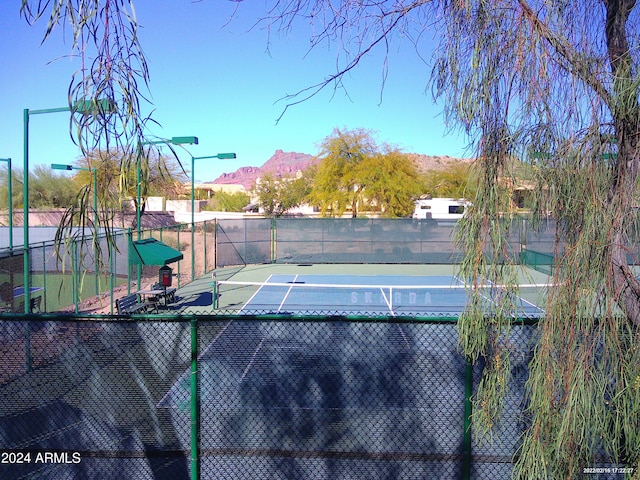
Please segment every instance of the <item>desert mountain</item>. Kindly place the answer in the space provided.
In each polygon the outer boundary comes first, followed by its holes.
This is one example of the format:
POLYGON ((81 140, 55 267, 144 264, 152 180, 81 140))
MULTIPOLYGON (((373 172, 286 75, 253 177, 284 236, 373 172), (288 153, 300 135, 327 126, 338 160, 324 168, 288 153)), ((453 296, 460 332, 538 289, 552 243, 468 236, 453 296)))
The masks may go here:
POLYGON ((252 188, 257 178, 267 173, 271 173, 272 175, 286 177, 295 175, 299 171, 303 170, 316 162, 316 157, 309 154, 290 152, 285 152, 277 149, 273 156, 265 163, 261 167, 249 166, 242 167, 231 173, 225 173, 212 182, 215 184, 241 184, 247 189, 252 188))
MULTIPOLYGON (((291 152, 285 152, 277 149, 273 156, 265 163, 261 167, 251 166, 242 167, 231 173, 225 173, 213 181, 214 184, 238 184, 242 185, 247 189, 252 188, 257 178, 267 173, 277 176, 287 177, 291 176, 317 162, 317 158, 310 154, 291 152)), ((437 170, 442 169, 453 163, 463 162, 468 163, 472 159, 463 159, 446 156, 432 156, 420 154, 409 154, 411 158, 415 161, 420 171, 437 170)))

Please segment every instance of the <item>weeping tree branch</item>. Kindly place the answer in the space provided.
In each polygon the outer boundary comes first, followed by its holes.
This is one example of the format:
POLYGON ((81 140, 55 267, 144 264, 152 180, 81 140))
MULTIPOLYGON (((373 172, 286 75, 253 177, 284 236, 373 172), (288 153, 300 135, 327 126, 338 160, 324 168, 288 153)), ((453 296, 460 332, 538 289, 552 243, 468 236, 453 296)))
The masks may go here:
MULTIPOLYGON (((68 103, 70 111, 70 130, 73 139, 85 157, 98 150, 119 152, 121 157, 122 186, 128 182, 123 174, 135 165, 137 148, 144 138, 145 125, 152 120, 142 114, 141 102, 148 102, 146 95, 149 79, 148 66, 137 33, 138 25, 133 3, 123 0, 58 0, 45 2, 38 0, 22 0, 21 15, 31 25, 43 20, 47 21, 42 41, 46 41, 61 28, 69 29, 72 41, 70 54, 78 58, 80 63, 78 70, 71 77, 68 92, 68 103)), ((82 254, 83 249, 95 252, 96 268, 105 268, 99 248, 98 232, 106 233, 108 249, 116 248, 112 232, 114 227, 112 214, 98 215, 99 221, 95 226, 91 220, 93 216, 80 213, 78 207, 89 208, 92 188, 81 189, 77 202, 66 212, 57 234, 58 239, 73 236, 77 228, 83 232, 90 227, 93 237, 81 236, 79 259, 93 258, 82 254)), ((99 211, 108 211, 112 206, 103 203, 99 207, 99 211)), ((65 249, 65 242, 57 242, 59 248, 65 249)))
MULTIPOLYGON (((265 24, 270 33, 272 28, 286 33, 293 29, 296 20, 301 19, 309 24, 312 32, 309 51, 318 48, 325 43, 329 46, 337 42, 340 46, 340 53, 336 58, 336 71, 315 84, 301 89, 293 94, 288 94, 278 100, 288 102, 275 122, 279 122, 291 107, 306 102, 331 85, 335 92, 344 87, 342 80, 345 75, 357 68, 361 61, 378 48, 384 48, 384 57, 381 84, 381 99, 388 72, 386 67, 389 54, 389 41, 398 33, 404 34, 408 22, 413 14, 432 2, 432 0, 422 0, 407 2, 374 2, 356 5, 346 2, 333 5, 317 0, 309 0, 301 2, 291 2, 280 0, 273 5, 261 22, 265 24), (346 63, 341 62, 341 54, 346 55, 346 63)), ((426 29, 436 21, 430 19, 419 28, 426 29)))

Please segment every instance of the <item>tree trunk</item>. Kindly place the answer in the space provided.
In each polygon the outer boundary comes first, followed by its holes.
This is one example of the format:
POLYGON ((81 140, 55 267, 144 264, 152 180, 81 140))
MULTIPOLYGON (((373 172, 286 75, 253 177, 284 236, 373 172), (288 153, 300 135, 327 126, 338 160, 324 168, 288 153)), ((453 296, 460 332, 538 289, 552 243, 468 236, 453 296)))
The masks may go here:
POLYGON ((607 214, 615 215, 613 226, 614 235, 611 256, 611 270, 613 291, 618 304, 629 318, 636 326, 640 326, 640 283, 634 276, 628 265, 626 245, 626 231, 628 227, 629 212, 633 207, 635 187, 638 179, 639 162, 638 151, 639 142, 638 123, 640 116, 640 106, 637 99, 637 88, 634 81, 633 62, 630 56, 626 27, 630 12, 634 7, 637 0, 605 0, 605 5, 607 12, 605 32, 610 65, 613 75, 614 104, 609 105, 612 114, 618 149, 618 153, 614 165, 615 173, 609 196, 606 210, 607 214))

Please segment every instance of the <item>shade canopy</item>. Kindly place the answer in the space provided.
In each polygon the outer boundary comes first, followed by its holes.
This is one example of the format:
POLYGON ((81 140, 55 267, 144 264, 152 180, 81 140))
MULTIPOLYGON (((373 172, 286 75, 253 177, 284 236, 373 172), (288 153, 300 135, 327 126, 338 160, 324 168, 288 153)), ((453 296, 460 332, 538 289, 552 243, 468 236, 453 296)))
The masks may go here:
POLYGON ((177 250, 161 242, 154 238, 150 238, 142 240, 134 241, 130 244, 129 254, 129 263, 133 265, 166 265, 183 259, 183 254, 177 250))

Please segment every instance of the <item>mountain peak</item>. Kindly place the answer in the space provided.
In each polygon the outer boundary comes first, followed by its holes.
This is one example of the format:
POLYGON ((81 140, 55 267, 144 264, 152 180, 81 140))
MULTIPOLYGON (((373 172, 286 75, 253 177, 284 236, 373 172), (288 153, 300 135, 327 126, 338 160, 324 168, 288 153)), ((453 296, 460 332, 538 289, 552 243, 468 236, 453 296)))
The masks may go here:
POLYGON ((225 173, 212 182, 215 184, 241 184, 248 190, 254 186, 256 179, 267 173, 270 173, 275 176, 293 176, 299 171, 303 170, 316 162, 316 157, 309 154, 293 152, 285 152, 281 149, 277 149, 270 159, 260 167, 248 166, 242 167, 231 173, 225 173))

